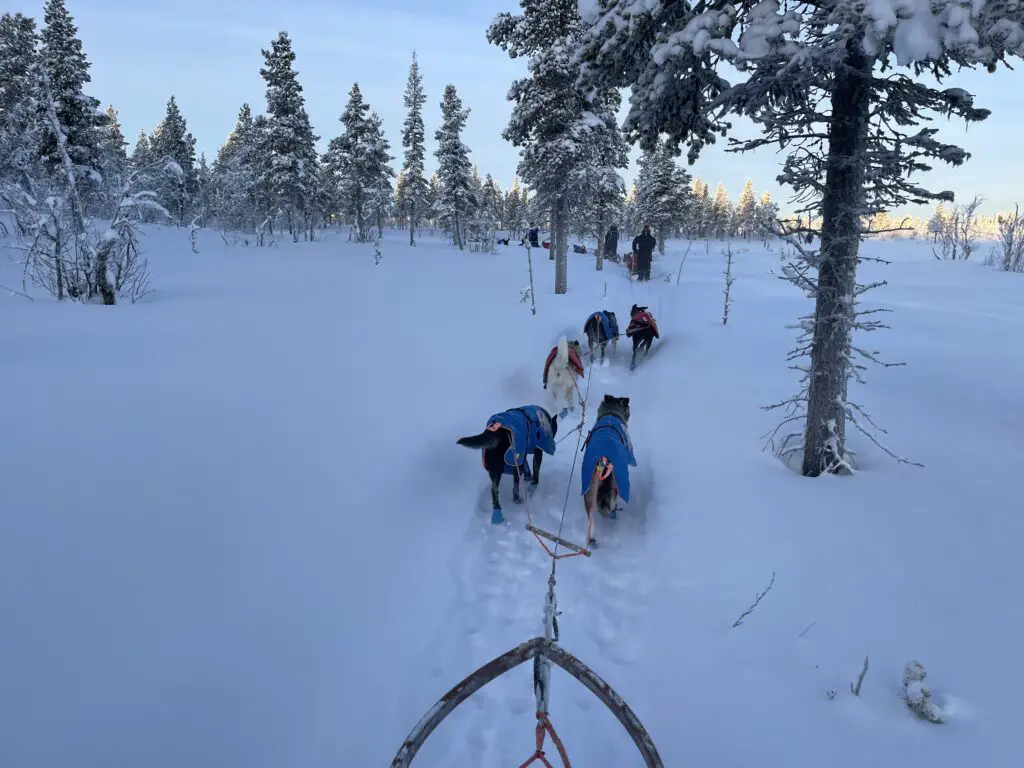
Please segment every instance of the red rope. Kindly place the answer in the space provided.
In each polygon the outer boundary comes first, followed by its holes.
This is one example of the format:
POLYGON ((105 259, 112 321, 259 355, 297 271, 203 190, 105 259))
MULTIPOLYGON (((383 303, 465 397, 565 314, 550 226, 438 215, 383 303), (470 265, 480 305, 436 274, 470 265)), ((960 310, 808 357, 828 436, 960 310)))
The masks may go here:
POLYGON ((553 743, 565 768, 571 768, 569 758, 562 742, 555 731, 546 713, 537 712, 536 739, 536 749, 534 754, 525 762, 521 764, 518 768, 527 768, 538 761, 546 768, 555 768, 545 755, 544 748, 546 737, 550 736, 553 743))

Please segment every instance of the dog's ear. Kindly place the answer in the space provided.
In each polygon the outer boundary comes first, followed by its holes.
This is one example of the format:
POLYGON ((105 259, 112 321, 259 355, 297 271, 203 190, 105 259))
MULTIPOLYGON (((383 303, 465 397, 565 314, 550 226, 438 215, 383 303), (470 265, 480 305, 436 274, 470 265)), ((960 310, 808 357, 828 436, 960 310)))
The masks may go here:
POLYGON ((630 402, 630 398, 628 397, 624 397, 619 399, 624 406, 629 407, 630 402))
POLYGON ((615 398, 609 394, 605 394, 604 397, 603 402, 611 404, 614 404, 615 400, 615 398))

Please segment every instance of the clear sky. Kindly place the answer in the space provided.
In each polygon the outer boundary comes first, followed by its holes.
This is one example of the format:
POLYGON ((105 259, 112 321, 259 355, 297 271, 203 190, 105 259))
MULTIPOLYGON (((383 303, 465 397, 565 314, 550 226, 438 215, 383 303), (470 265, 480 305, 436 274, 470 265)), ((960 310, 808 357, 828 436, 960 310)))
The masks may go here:
MULTIPOLYGON (((92 95, 118 108, 127 138, 133 142, 140 128, 148 130, 162 118, 168 97, 174 93, 194 135, 210 162, 233 125, 240 105, 247 100, 258 113, 265 107, 261 52, 282 29, 291 36, 309 113, 322 146, 340 131, 339 118, 352 83, 358 81, 368 103, 381 115, 399 167, 401 160, 400 130, 404 112, 402 97, 412 50, 417 50, 428 96, 425 112, 429 153, 433 152, 433 133, 439 125, 441 94, 446 83, 454 83, 471 112, 464 137, 482 174, 490 172, 504 188, 512 182, 518 158, 515 150, 500 137, 511 109, 505 95, 512 80, 525 73, 525 66, 486 41, 485 30, 497 12, 518 10, 516 0, 361 0, 178 0, 150 5, 132 0, 67 0, 92 66, 92 95)), ((966 129, 962 123, 942 122, 939 138, 959 143, 974 155, 962 169, 938 168, 924 186, 955 190, 960 200, 983 194, 988 211, 1011 209, 1016 197, 1024 201, 1019 182, 1024 170, 1017 131, 1024 129, 1024 100, 1019 72, 1001 72, 995 75, 975 71, 954 76, 949 83, 976 94, 976 104, 994 111, 987 122, 966 129)), ((713 185, 723 181, 734 200, 748 177, 759 191, 768 190, 785 208, 789 193, 775 183, 779 161, 770 149, 742 156, 727 154, 718 146, 706 150, 690 172, 713 185)), ((42 0, 15 0, 15 6, 42 21, 42 0)), ((636 150, 626 178, 631 182, 636 170, 636 150)), ((433 169, 433 156, 428 157, 428 175, 433 169)))

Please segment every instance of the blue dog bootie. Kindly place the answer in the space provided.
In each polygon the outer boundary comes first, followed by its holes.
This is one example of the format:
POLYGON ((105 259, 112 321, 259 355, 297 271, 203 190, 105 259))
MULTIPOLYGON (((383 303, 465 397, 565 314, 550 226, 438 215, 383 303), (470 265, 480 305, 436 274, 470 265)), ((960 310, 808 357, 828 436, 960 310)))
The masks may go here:
POLYGON ((609 516, 611 520, 617 520, 617 509, 613 508, 611 511, 609 516))
POLYGON ((491 524, 495 525, 499 525, 504 523, 505 519, 501 509, 493 509, 491 517, 491 524))

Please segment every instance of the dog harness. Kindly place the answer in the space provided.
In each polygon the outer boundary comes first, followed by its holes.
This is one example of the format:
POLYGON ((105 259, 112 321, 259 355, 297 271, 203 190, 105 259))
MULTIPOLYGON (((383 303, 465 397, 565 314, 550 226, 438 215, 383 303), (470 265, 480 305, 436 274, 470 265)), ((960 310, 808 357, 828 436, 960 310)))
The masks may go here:
POLYGON ((581 478, 582 482, 582 496, 589 491, 593 477, 603 458, 609 466, 603 471, 602 480, 610 472, 614 473, 620 497, 628 503, 630 496, 629 466, 637 466, 632 444, 627 431, 620 418, 614 415, 606 415, 596 421, 588 436, 583 448, 584 453, 581 478))
POLYGON ((590 320, 597 319, 600 323, 606 339, 612 339, 619 334, 617 323, 614 318, 605 311, 599 311, 591 314, 590 320))
POLYGON ((524 465, 529 455, 538 448, 549 455, 555 454, 555 444, 552 426, 548 415, 544 409, 535 405, 527 405, 491 416, 487 423, 487 430, 494 431, 504 428, 510 433, 511 445, 505 454, 505 474, 515 474, 516 468, 524 465))
MULTIPOLYGON (((579 357, 571 345, 569 348, 569 362, 579 376, 585 376, 585 369, 579 357)), ((543 375, 543 383, 547 385, 549 370, 558 352, 557 344, 549 354, 545 363, 543 375)))
POLYGON ((638 312, 632 316, 626 331, 626 336, 630 337, 635 333, 649 326, 652 330, 655 338, 660 338, 658 328, 655 320, 653 316, 649 311, 644 310, 638 312))

